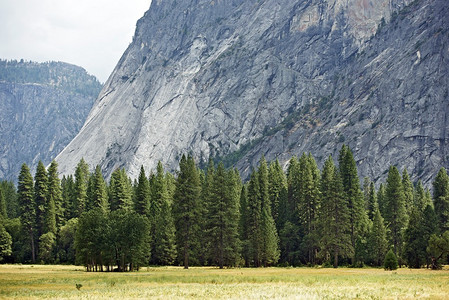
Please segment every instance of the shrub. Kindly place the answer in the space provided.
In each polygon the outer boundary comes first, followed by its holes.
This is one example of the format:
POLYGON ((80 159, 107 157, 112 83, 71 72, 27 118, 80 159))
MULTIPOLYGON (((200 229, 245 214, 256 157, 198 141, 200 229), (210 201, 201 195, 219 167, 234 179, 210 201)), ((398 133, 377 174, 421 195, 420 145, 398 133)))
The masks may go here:
POLYGON ((396 256, 392 250, 390 249, 387 253, 385 257, 384 264, 384 269, 387 270, 396 270, 398 267, 398 261, 396 256))

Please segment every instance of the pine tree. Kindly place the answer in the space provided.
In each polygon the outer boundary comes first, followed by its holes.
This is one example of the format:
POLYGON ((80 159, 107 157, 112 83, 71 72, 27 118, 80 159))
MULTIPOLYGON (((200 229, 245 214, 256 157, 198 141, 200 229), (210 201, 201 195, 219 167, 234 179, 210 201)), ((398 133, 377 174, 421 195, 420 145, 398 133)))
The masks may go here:
POLYGON ((268 188, 268 169, 266 161, 263 155, 259 164, 258 174, 259 186, 259 194, 261 206, 261 228, 262 238, 261 261, 264 266, 275 264, 279 259, 280 254, 279 247, 279 240, 274 220, 273 219, 271 211, 271 205, 269 197, 268 188))
POLYGON ((407 223, 407 219, 405 203, 405 197, 403 192, 402 181, 400 174, 395 166, 391 166, 387 178, 385 196, 385 220, 388 225, 388 228, 391 234, 390 241, 393 246, 393 250, 396 256, 398 256, 402 253, 403 235, 407 223))
MULTIPOLYGON (((46 228, 46 209, 48 206, 47 200, 48 194, 48 179, 46 169, 42 162, 43 161, 39 161, 36 172, 35 177, 35 183, 34 187, 35 193, 36 215, 37 221, 37 233, 39 237, 43 234, 47 232, 45 226, 46 228)), ((54 202, 53 207, 54 209, 54 202)))
POLYGON ((349 210, 347 200, 344 196, 342 181, 340 176, 331 156, 324 163, 321 181, 321 205, 319 209, 319 217, 316 221, 320 232, 320 239, 321 251, 324 257, 328 254, 332 255, 334 268, 337 268, 339 263, 338 261, 339 257, 348 257, 352 256, 354 249, 352 245, 350 236, 351 228, 349 210))
POLYGON ((372 220, 374 219, 375 211, 376 208, 379 209, 377 200, 376 193, 375 189, 374 182, 370 182, 368 189, 367 197, 368 215, 369 219, 372 220))
POLYGON ((382 183, 381 183, 378 190, 377 195, 377 200, 380 212, 382 216, 385 216, 386 214, 386 207, 385 209, 386 203, 386 196, 385 185, 382 183))
POLYGON ((184 154, 180 161, 180 169, 177 180, 175 193, 173 201, 173 210, 176 232, 176 243, 178 247, 178 255, 183 264, 185 269, 188 269, 191 256, 191 252, 198 240, 198 230, 197 225, 199 206, 199 200, 201 193, 201 188, 199 175, 193 159, 190 155, 187 159, 184 154))
POLYGON ((78 164, 75 171, 74 194, 73 198, 72 209, 73 214, 72 217, 77 217, 81 215, 85 211, 86 207, 87 195, 88 180, 89 172, 89 168, 83 157, 78 164))
POLYGON ((231 266, 235 266, 238 261, 238 254, 240 251, 240 242, 238 236, 238 223, 239 215, 238 198, 234 191, 239 185, 233 170, 226 171, 222 162, 220 163, 213 177, 212 190, 212 197, 208 198, 212 201, 208 205, 208 233, 210 241, 211 252, 210 256, 213 263, 215 263, 222 269, 224 265, 231 266))
POLYGON ((0 263, 4 261, 4 259, 12 254, 12 240, 11 236, 6 230, 1 222, 0 223, 0 263))
POLYGON ((408 173, 406 168, 404 168, 402 175, 402 183, 404 194, 404 200, 405 204, 406 214, 409 215, 411 214, 414 201, 413 197, 414 193, 413 194, 414 189, 408 173))
POLYGON ((261 267, 261 257, 262 247, 263 239, 262 241, 261 220, 262 219, 261 212, 262 208, 259 185, 258 174, 254 169, 251 173, 250 179, 248 185, 248 191, 246 217, 247 222, 246 227, 248 240, 246 241, 247 245, 247 249, 249 260, 246 265, 252 265, 256 267, 261 267))
POLYGON ((36 220, 36 207, 35 203, 34 190, 33 179, 30 173, 30 171, 27 165, 23 164, 19 175, 18 182, 18 199, 20 211, 20 215, 21 223, 24 228, 29 236, 29 240, 31 248, 31 259, 34 264, 36 260, 35 236, 37 227, 36 220))
POLYGON ((64 175, 61 181, 61 187, 62 191, 64 218, 65 220, 69 220, 76 217, 76 211, 74 210, 75 204, 75 185, 73 177, 73 175, 68 175, 67 177, 64 175))
POLYGON ((124 169, 117 169, 111 174, 110 187, 110 207, 111 211, 122 209, 125 210, 130 210, 133 208, 132 201, 132 188, 128 178, 124 169))
POLYGON ((271 163, 268 170, 269 187, 268 188, 269 192, 269 196, 271 204, 271 209, 273 218, 276 224, 277 231, 279 232, 286 220, 283 219, 282 205, 285 205, 286 200, 285 197, 287 193, 287 181, 286 177, 278 160, 271 163))
POLYGON ((90 201, 91 205, 91 209, 97 208, 101 209, 106 214, 109 210, 108 195, 107 190, 107 186, 102 173, 101 169, 99 165, 97 165, 94 172, 92 176, 92 184, 91 199, 90 201))
POLYGON ((150 187, 148 179, 146 176, 145 171, 143 165, 141 167, 135 191, 135 210, 138 214, 146 216, 150 219, 150 187))
POLYGON ((320 203, 320 192, 319 188, 320 184, 320 174, 315 161, 311 154, 307 156, 304 152, 299 161, 300 168, 299 195, 298 209, 300 230, 304 233, 303 251, 307 254, 307 261, 315 265, 315 261, 318 244, 317 235, 315 228, 317 213, 320 203))
POLYGON ((425 240, 423 222, 423 212, 419 209, 417 207, 413 207, 410 215, 409 222, 404 234, 404 258, 406 261, 408 266, 414 268, 420 268, 426 261, 427 254, 426 252, 427 244, 427 240, 425 240))
POLYGON ((151 262, 157 265, 169 265, 173 264, 176 257, 175 230, 170 204, 171 200, 168 192, 166 179, 164 174, 164 170, 161 162, 158 162, 156 175, 154 177, 153 184, 151 187, 151 197, 152 203, 158 203, 158 210, 154 211, 154 215, 151 215, 154 221, 152 231, 153 238, 152 247, 152 255, 151 262))
POLYGON ((355 250, 352 262, 354 265, 356 259, 361 257, 364 250, 362 244, 366 237, 368 230, 368 217, 364 206, 363 195, 360 189, 360 185, 355 161, 351 150, 347 146, 343 145, 339 155, 339 163, 340 175, 342 179, 345 197, 347 198, 349 210, 351 229, 351 241, 355 250))
POLYGON ((387 252, 387 253, 385 257, 384 264, 384 269, 387 270, 396 270, 398 267, 398 261, 397 257, 391 249, 387 252))
POLYGON ((421 180, 419 180, 414 190, 413 202, 413 206, 417 208, 422 211, 424 210, 427 205, 426 201, 426 197, 424 188, 422 184, 421 180))
POLYGON ((0 223, 2 219, 6 219, 8 217, 6 207, 6 202, 3 190, 1 186, 0 184, 0 223))
MULTIPOLYGON (((55 210, 55 225, 58 229, 65 223, 63 202, 63 198, 62 194, 61 183, 58 174, 58 164, 53 160, 50 165, 48 172, 48 191, 49 207, 52 206, 51 202, 55 203, 54 204, 55 210)), ((50 220, 52 219, 51 213, 47 218, 50 220)), ((48 222, 52 224, 52 221, 48 222)), ((53 227, 50 224, 49 227, 53 227)), ((56 232, 52 232, 56 234, 56 232)))
POLYGON ((371 259, 375 266, 380 266, 382 263, 388 248, 388 244, 386 230, 383 217, 382 218, 379 208, 376 202, 374 206, 374 211, 371 229, 369 235, 368 241, 368 245, 370 250, 370 255, 371 259))
POLYGON ((446 170, 443 168, 441 168, 438 173, 433 183, 433 200, 435 213, 437 217, 438 222, 438 226, 440 233, 442 233, 447 230, 449 230, 449 177, 446 170))
POLYGON ((249 267, 250 256, 249 253, 249 246, 248 239, 249 241, 248 230, 248 196, 247 185, 243 185, 241 189, 239 203, 239 212, 240 216, 239 223, 239 234, 240 240, 242 244, 242 256, 245 262, 245 266, 249 267))

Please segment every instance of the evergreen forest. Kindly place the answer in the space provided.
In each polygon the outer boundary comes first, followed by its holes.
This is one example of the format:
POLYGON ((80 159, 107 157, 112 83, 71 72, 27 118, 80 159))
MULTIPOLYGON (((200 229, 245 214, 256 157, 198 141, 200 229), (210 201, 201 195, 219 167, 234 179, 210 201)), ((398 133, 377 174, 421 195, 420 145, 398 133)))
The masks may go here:
POLYGON ((0 263, 78 264, 85 266, 87 271, 132 271, 144 266, 159 265, 238 267, 299 266, 355 267, 372 266, 390 268, 396 262, 401 266, 438 269, 449 260, 449 177, 445 169, 441 168, 432 183, 432 191, 424 187, 420 181, 412 183, 406 169, 401 170, 394 166, 389 167, 387 180, 377 186, 369 178, 359 179, 356 163, 349 147, 343 145, 336 160, 330 155, 320 170, 311 153, 291 158, 285 171, 278 161, 267 162, 262 156, 257 169, 252 170, 248 181, 244 184, 237 169, 226 169, 223 163, 215 164, 212 160, 201 170, 190 155, 181 157, 178 171, 174 174, 165 171, 161 163, 148 174, 143 166, 137 179, 131 180, 124 169, 116 169, 107 183, 99 166, 92 171, 82 158, 73 175, 58 177, 58 165, 54 160, 47 169, 40 161, 33 176, 28 166, 23 164, 16 184, 3 180, 0 185, 0 263))

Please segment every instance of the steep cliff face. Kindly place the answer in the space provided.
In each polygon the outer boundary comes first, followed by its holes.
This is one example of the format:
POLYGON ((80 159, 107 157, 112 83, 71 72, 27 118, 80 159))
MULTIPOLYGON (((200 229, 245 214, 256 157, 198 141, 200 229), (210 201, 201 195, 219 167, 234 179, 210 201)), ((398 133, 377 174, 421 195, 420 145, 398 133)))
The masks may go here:
MULTIPOLYGON (((187 1, 155 0, 143 18, 138 21, 135 36, 101 93, 80 133, 58 157, 62 172, 71 173, 82 156, 92 165, 99 164, 108 175, 117 167, 124 167, 135 177, 141 164, 152 169, 160 159, 170 168, 176 167, 178 156, 191 151, 199 161, 218 156, 238 166, 245 173, 264 153, 269 160, 278 157, 284 162, 292 155, 311 150, 320 161, 339 147, 343 141, 353 147, 363 175, 376 175, 386 169, 389 163, 405 164, 416 173, 420 165, 424 170, 419 175, 430 174, 430 169, 446 161, 442 154, 431 158, 429 150, 435 142, 428 131, 418 137, 416 133, 424 124, 441 135, 442 125, 435 122, 446 116, 444 85, 435 84, 435 80, 443 81, 447 71, 447 22, 444 18, 448 4, 442 0, 432 1, 378 0, 316 0, 302 1, 268 0, 263 1, 219 0, 211 1, 195 0, 187 1), (423 107, 428 90, 431 103, 441 103, 439 108, 429 105, 439 115, 431 118, 416 109, 423 107)), ((444 147, 439 144, 439 154, 444 147)))
POLYGON ((40 64, 31 62, 4 61, 0 59, 0 101, 1 105, 0 118, 0 179, 16 180, 22 163, 27 163, 33 171, 39 160, 48 163, 71 141, 81 127, 91 107, 101 88, 100 84, 95 77, 88 75, 84 69, 69 64, 53 62, 40 64))

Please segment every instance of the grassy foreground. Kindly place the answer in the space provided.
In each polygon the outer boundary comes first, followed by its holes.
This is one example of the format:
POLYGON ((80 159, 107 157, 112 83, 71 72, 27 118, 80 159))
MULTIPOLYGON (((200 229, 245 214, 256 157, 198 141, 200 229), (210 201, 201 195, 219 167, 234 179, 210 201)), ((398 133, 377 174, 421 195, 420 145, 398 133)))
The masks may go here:
POLYGON ((15 299, 46 298, 83 298, 87 299, 104 298, 146 298, 161 299, 200 298, 289 299, 346 299, 350 298, 373 299, 414 299, 418 298, 437 299, 447 299, 449 295, 449 269, 439 271, 402 269, 392 272, 388 272, 381 269, 354 269, 286 268, 240 269, 193 268, 186 270, 176 267, 146 268, 134 273, 86 273, 83 268, 74 266, 14 265, 0 265, 0 298, 15 299), (80 289, 75 288, 77 284, 83 284, 80 289))

